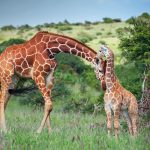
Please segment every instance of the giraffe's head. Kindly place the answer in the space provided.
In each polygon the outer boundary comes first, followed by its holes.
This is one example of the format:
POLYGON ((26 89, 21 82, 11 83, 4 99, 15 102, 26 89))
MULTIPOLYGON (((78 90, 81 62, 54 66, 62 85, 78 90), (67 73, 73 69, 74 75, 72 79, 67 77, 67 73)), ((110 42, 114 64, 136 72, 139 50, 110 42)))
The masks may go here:
POLYGON ((95 61, 96 59, 95 64, 95 69, 94 70, 96 74, 97 79, 101 80, 104 79, 106 67, 106 61, 100 58, 96 57, 95 61))
POLYGON ((110 59, 108 60, 113 59, 114 59, 114 54, 112 50, 106 46, 104 45, 103 44, 100 48, 99 52, 97 53, 97 57, 100 58, 107 60, 110 59))
POLYGON ((100 58, 104 59, 105 58, 106 59, 111 56, 111 51, 107 46, 103 45, 100 47, 99 53, 98 51, 97 57, 100 58))
POLYGON ((95 71, 97 79, 101 79, 100 80, 104 78, 106 69, 106 63, 107 59, 111 54, 111 53, 110 49, 103 45, 102 47, 101 45, 101 47, 98 53, 97 52, 95 67, 95 71))

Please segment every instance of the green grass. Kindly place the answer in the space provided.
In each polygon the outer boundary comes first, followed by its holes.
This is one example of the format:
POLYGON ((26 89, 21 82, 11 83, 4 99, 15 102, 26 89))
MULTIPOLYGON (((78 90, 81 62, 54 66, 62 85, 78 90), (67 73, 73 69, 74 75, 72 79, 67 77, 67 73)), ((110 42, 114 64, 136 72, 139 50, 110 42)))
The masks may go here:
POLYGON ((32 107, 20 105, 15 101, 10 101, 7 108, 6 114, 8 133, 4 135, 0 135, 0 149, 20 150, 27 150, 25 149, 34 150, 50 150, 48 149, 57 150, 81 150, 79 149, 88 150, 144 150, 148 150, 150 146, 149 135, 150 137, 150 132, 149 128, 140 128, 139 136, 135 139, 131 137, 126 131, 127 129, 121 125, 120 139, 117 142, 113 136, 110 138, 107 137, 107 131, 105 123, 105 114, 100 114, 96 116, 92 116, 92 114, 70 113, 62 113, 59 108, 55 108, 55 102, 54 105, 54 109, 51 115, 52 123, 51 121, 52 130, 51 135, 48 134, 45 128, 41 134, 35 134, 37 128, 42 118, 43 113, 42 109, 35 109, 32 107))
MULTIPOLYGON (((56 150, 77 150, 79 149, 88 150, 148 150, 150 146, 150 130, 149 126, 142 125, 142 119, 140 119, 139 126, 139 136, 135 139, 130 137, 127 131, 127 126, 125 122, 121 119, 121 128, 120 137, 118 141, 115 140, 114 136, 107 138, 106 119, 105 113, 94 116, 89 113, 84 114, 80 113, 73 113, 73 111, 69 113, 63 113, 64 107, 71 100, 66 98, 66 101, 59 100, 54 103, 54 109, 51 114, 52 123, 51 121, 52 131, 50 136, 45 128, 40 135, 36 134, 36 129, 38 128, 43 115, 43 110, 40 108, 38 108, 21 105, 16 101, 13 100, 9 102, 8 107, 6 111, 6 119, 7 123, 8 133, 4 135, 0 134, 0 149, 25 150, 27 149, 32 150, 45 150, 49 149, 56 150)), ((53 27, 42 27, 41 30, 46 31, 67 35, 76 39, 81 39, 87 42, 85 43, 95 50, 98 51, 102 41, 106 43, 110 47, 114 50, 115 56, 115 64, 119 65, 123 63, 120 56, 121 52, 117 48, 120 41, 119 40, 116 34, 116 29, 122 27, 129 26, 124 22, 119 23, 109 23, 111 24, 101 23, 87 26, 83 25, 71 25, 69 29, 63 27, 59 28, 53 27), (88 39, 82 39, 87 36, 88 36, 88 39)), ((29 39, 38 32, 36 28, 32 28, 32 29, 24 31, 17 30, 7 31, 0 31, 0 43, 11 38, 21 38, 27 40, 29 39)), ((124 70, 121 73, 119 67, 116 68, 117 74, 119 78, 123 81, 123 85, 128 88, 130 79, 130 77, 135 80, 139 79, 138 74, 135 70, 133 71, 131 67, 126 66, 124 70), (125 79, 124 74, 128 75, 125 79)), ((72 86, 74 98, 83 97, 80 93, 79 85, 77 83, 73 86, 72 86)), ((89 87, 87 97, 91 94, 94 95, 90 97, 98 97, 98 93, 89 87)), ((135 84, 130 90, 135 90, 135 84)), ((14 97, 14 99, 20 99, 15 97, 14 97)))

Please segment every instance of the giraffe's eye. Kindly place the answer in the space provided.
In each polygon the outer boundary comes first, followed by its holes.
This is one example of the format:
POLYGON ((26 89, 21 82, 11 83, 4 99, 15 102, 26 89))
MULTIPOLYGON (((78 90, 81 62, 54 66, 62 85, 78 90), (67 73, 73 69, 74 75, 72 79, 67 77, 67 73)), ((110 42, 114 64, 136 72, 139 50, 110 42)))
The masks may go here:
POLYGON ((96 64, 100 63, 99 62, 99 59, 97 57, 96 59, 96 64))

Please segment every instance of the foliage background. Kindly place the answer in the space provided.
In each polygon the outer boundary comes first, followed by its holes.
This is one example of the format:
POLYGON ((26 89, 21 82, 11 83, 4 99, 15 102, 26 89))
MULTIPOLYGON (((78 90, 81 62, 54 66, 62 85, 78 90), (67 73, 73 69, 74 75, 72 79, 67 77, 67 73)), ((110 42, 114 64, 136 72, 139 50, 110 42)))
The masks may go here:
MULTIPOLYGON (((116 142, 114 138, 107 138, 105 115, 103 107, 103 92, 100 87, 100 83, 96 79, 93 69, 86 61, 72 55, 64 54, 58 54, 56 58, 59 64, 55 74, 55 85, 53 89, 52 95, 54 103, 54 108, 51 117, 52 132, 49 136, 46 130, 43 131, 41 135, 34 134, 36 129, 39 125, 40 119, 42 118, 43 112, 41 105, 43 105, 42 97, 40 93, 34 86, 34 82, 31 80, 21 79, 16 91, 11 98, 6 111, 6 117, 8 129, 8 133, 4 135, 0 133, 0 149, 82 149, 127 149, 148 150, 150 145, 149 141, 150 131, 150 124, 149 115, 139 118, 139 136, 135 139, 130 137, 127 132, 127 124, 121 119, 120 124, 121 132, 119 142, 116 142)), ((47 31, 67 35, 77 39, 98 51, 100 44, 106 44, 112 48, 115 54, 115 71, 122 85, 133 93, 139 102, 141 95, 141 90, 143 79, 143 72, 145 65, 149 65, 149 53, 150 51, 148 42, 150 38, 149 31, 141 26, 138 25, 136 29, 142 31, 135 37, 131 35, 134 26, 133 19, 129 18, 125 23, 119 19, 105 18, 104 17, 103 22, 91 22, 87 21, 84 23, 70 23, 66 20, 57 24, 51 23, 47 23, 33 27, 28 25, 24 25, 17 27, 11 25, 2 27, 0 29, 0 51, 2 52, 9 45, 21 43, 30 39, 33 35, 39 31, 47 31), (144 35, 146 39, 142 39, 144 35), (145 41, 147 41, 145 46, 145 41)), ((149 14, 143 13, 140 17, 146 16, 149 21, 149 14)))

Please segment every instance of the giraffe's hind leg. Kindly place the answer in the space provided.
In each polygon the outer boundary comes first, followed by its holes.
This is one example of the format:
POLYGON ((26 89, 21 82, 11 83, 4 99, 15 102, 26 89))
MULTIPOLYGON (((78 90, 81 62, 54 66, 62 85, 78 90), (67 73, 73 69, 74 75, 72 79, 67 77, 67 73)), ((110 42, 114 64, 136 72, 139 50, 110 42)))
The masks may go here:
POLYGON ((132 125, 131 119, 127 110, 123 110, 123 116, 124 116, 126 120, 128 125, 129 133, 132 135, 133 134, 132 125))
POLYGON ((53 85, 53 71, 51 71, 51 73, 47 76, 46 80, 44 76, 39 75, 35 77, 35 81, 38 87, 41 92, 45 102, 44 111, 44 115, 40 126, 37 131, 37 133, 41 133, 42 130, 47 120, 48 129, 49 133, 51 129, 50 126, 50 120, 49 115, 50 117, 50 113, 52 110, 52 101, 50 95, 51 97, 51 92, 53 85))
POLYGON ((136 99, 134 100, 132 100, 130 105, 128 109, 130 118, 131 118, 132 126, 133 136, 137 136, 137 129, 138 115, 138 105, 136 101, 136 99))

